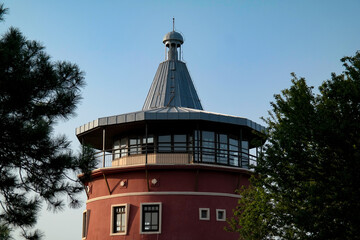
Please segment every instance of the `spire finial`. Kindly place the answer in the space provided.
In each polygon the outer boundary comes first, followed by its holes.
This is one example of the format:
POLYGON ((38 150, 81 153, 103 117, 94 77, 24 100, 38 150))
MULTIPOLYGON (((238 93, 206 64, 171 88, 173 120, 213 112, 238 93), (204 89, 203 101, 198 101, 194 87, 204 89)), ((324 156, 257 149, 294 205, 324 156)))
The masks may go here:
POLYGON ((175 19, 173 16, 173 30, 174 32, 175 19))

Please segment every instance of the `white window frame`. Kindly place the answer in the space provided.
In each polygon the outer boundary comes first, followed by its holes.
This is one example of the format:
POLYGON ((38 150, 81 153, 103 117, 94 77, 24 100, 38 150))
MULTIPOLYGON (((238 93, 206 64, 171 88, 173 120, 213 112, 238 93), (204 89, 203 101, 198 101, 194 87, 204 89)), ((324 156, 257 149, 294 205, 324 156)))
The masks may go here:
POLYGON ((199 208, 199 220, 208 220, 209 222, 210 218, 210 208, 199 208), (202 211, 206 211, 207 213, 207 217, 203 218, 205 217, 202 217, 202 211))
POLYGON ((140 234, 161 234, 162 218, 162 203, 160 202, 145 202, 140 204, 140 234), (159 227, 158 231, 143 231, 143 206, 146 205, 158 205, 159 207, 159 216, 158 223, 159 227))
POLYGON ((224 209, 216 209, 216 220, 219 221, 226 221, 226 210, 224 209), (224 218, 220 219, 218 214, 219 212, 223 212, 223 217, 224 218))
POLYGON ((127 235, 128 229, 128 222, 130 209, 130 205, 128 204, 118 204, 114 205, 111 205, 111 214, 110 225, 111 223, 110 230, 110 236, 123 235, 127 235), (114 208, 116 208, 117 207, 125 207, 125 231, 123 232, 114 232, 114 208))
POLYGON ((82 221, 82 239, 86 239, 88 230, 89 215, 90 211, 86 210, 84 212, 83 210, 82 221))

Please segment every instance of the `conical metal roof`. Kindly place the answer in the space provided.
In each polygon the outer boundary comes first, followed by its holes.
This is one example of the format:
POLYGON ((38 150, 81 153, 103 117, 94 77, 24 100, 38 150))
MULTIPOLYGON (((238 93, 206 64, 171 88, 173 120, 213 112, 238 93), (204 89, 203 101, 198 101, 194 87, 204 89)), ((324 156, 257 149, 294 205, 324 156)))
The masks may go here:
POLYGON ((202 106, 187 68, 185 63, 180 61, 172 60, 167 60, 169 61, 161 62, 159 66, 142 109, 143 111, 152 109, 156 108, 169 107, 183 107, 196 109, 203 110, 202 106))
POLYGON ((165 35, 163 42, 167 50, 166 56, 169 59, 159 64, 158 68, 149 91, 142 110, 144 111, 156 108, 169 107, 183 107, 201 110, 203 110, 201 103, 193 83, 186 65, 184 62, 177 60, 181 52, 181 44, 183 43, 183 39, 180 33, 174 31, 165 35))

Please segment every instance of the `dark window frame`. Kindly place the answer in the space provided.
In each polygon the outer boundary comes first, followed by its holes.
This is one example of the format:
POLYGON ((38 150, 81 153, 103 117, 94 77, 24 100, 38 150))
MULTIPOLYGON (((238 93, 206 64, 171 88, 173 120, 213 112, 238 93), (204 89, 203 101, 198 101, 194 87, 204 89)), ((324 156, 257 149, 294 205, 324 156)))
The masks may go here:
POLYGON ((141 212, 140 233, 142 234, 154 234, 161 233, 162 207, 162 203, 158 202, 159 203, 141 203, 141 212), (150 216, 150 223, 146 222, 149 218, 150 216), (156 217, 156 222, 154 221, 153 217, 156 217))

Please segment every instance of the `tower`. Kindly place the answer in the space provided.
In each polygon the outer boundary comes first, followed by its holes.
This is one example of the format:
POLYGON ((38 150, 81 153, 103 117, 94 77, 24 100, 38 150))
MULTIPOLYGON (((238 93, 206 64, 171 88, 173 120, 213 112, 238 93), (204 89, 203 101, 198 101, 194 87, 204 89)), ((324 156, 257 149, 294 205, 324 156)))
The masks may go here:
POLYGON ((232 215, 232 209, 236 206, 239 196, 236 192, 241 186, 249 184, 249 179, 252 174, 250 164, 256 162, 258 150, 262 145, 261 137, 264 127, 245 118, 204 111, 185 63, 181 61, 181 46, 184 42, 182 35, 174 30, 165 35, 163 42, 165 46, 165 61, 160 63, 141 111, 100 118, 86 124, 76 129, 76 135, 81 143, 92 146, 96 150, 102 166, 92 171, 91 180, 85 181, 87 196, 87 204, 83 216, 83 240, 107 239, 188 240, 195 239, 237 239, 237 234, 225 232, 226 217, 232 215))

